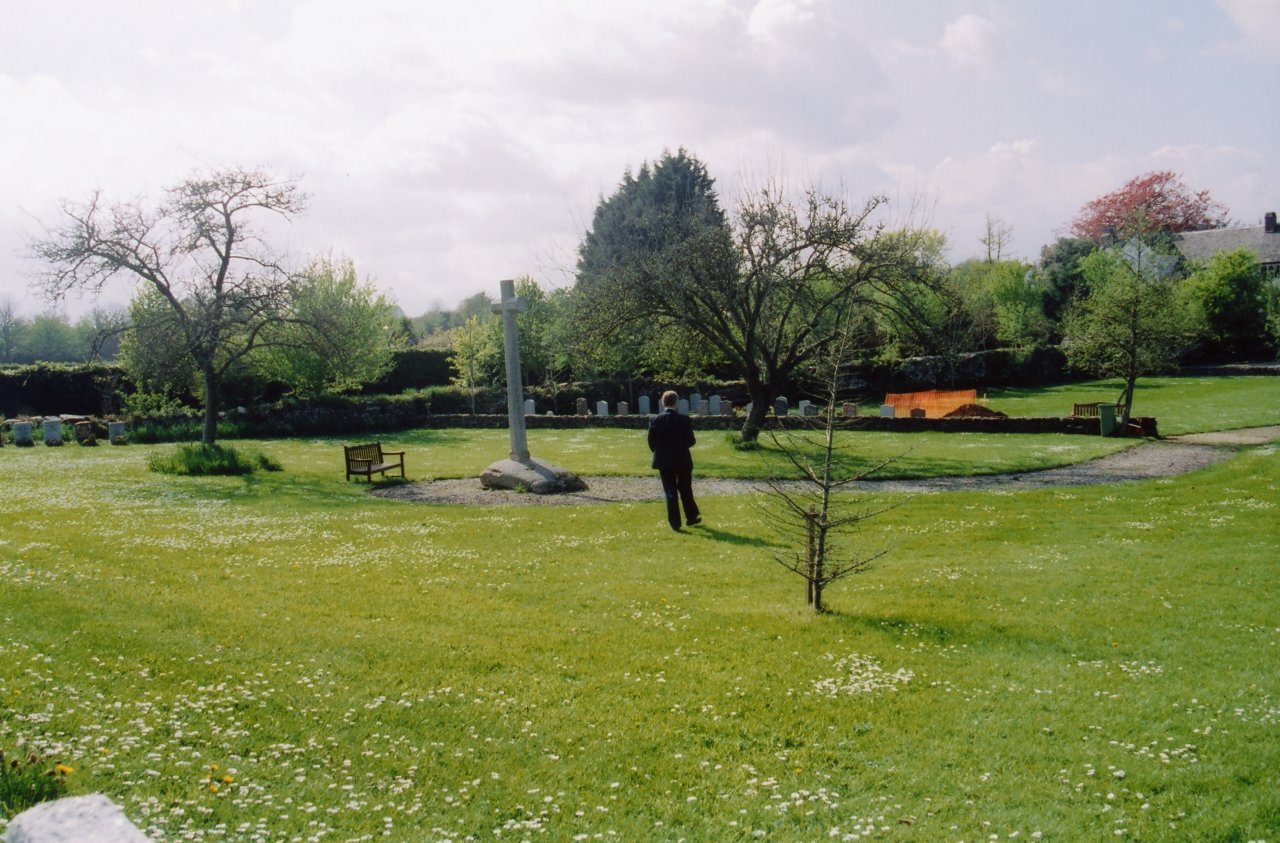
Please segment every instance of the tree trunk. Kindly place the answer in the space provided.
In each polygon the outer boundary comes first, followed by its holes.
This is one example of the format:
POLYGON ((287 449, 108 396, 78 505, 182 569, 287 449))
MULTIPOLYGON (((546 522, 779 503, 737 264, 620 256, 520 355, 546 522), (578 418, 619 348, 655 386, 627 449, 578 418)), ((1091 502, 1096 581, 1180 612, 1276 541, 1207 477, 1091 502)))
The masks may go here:
POLYGON ((763 428, 772 398, 767 389, 762 388, 749 388, 748 393, 751 400, 751 410, 748 414, 740 433, 742 440, 752 442, 757 440, 760 432, 763 428))
POLYGON ((806 576, 807 586, 807 603, 815 606, 816 574, 815 521, 816 517, 813 505, 809 505, 805 518, 806 526, 806 546, 807 568, 806 576))
POLYGON ((214 445, 217 435, 219 382, 217 376, 211 367, 206 367, 203 373, 204 389, 204 414, 201 441, 204 446, 214 445))
POLYGON ((1132 415, 1132 407, 1136 381, 1136 375, 1132 375, 1126 378, 1125 388, 1123 392, 1123 411, 1117 421, 1117 427, 1119 435, 1127 435, 1129 421, 1132 415))

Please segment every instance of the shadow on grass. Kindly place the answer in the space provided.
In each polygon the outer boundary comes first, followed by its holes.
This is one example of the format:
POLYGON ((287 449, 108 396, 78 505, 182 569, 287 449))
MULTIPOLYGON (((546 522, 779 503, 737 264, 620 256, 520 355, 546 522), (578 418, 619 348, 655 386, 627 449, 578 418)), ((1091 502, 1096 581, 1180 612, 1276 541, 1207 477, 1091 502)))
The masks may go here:
POLYGON ((717 542, 744 546, 764 548, 783 546, 780 543, 757 537, 741 535, 714 528, 702 524, 687 530, 688 534, 692 536, 701 537, 717 542))
POLYGON ((975 656, 989 649, 1006 649, 1030 652, 1062 654, 1076 654, 1087 645, 1077 640, 1068 644, 1042 630, 1032 630, 978 620, 958 620, 952 623, 940 623, 902 616, 861 614, 853 611, 833 609, 828 605, 822 614, 854 630, 877 632, 896 639, 930 643, 938 646, 965 645, 973 647, 975 656))

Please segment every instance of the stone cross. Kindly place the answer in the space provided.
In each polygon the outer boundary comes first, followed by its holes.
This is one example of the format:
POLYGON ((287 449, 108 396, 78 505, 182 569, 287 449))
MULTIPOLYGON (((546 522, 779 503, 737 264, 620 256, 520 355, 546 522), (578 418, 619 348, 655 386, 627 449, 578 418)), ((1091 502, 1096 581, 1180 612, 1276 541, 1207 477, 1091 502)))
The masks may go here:
POLYGON ((509 426, 511 447, 510 459, 519 462, 527 462, 530 457, 528 449, 525 423, 516 316, 525 309, 525 301, 515 296, 515 280, 501 280, 500 284, 501 300, 492 306, 493 312, 501 314, 503 321, 504 345, 507 385, 509 426))

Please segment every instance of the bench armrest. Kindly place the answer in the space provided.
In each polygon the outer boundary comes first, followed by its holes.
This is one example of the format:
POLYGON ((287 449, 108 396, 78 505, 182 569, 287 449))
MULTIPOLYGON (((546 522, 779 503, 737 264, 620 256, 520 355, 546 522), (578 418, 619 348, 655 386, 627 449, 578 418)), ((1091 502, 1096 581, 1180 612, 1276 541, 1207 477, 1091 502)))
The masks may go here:
POLYGON ((388 451, 382 451, 383 456, 395 455, 398 456, 404 456, 405 451, 394 451, 396 452, 388 451))

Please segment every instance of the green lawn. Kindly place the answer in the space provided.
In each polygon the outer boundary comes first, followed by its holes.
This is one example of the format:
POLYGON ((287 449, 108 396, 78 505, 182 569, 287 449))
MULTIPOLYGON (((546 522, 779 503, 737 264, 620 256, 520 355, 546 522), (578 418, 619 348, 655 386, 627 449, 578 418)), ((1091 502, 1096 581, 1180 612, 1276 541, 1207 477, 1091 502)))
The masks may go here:
MULTIPOLYGON (((1104 439, 1096 436, 1062 435, 902 433, 856 431, 840 434, 838 441, 849 460, 865 469, 895 457, 894 462, 875 476, 884 478, 982 474, 1040 469, 1090 460, 1132 446, 1137 440, 1104 439)), ((582 475, 653 475, 644 430, 593 429, 528 431, 530 453, 582 475)), ((506 455, 509 440, 507 430, 432 429, 388 434, 383 439, 407 451, 407 471, 414 480, 477 476, 488 464, 506 455)), ((725 431, 698 431, 694 455, 698 477, 752 478, 791 469, 781 450, 765 435, 760 438, 761 451, 736 452, 729 442, 733 434, 725 431)), ((299 447, 288 443, 272 443, 264 448, 285 463, 305 462, 319 472, 330 469, 339 440, 331 440, 329 450, 299 447), (327 465, 311 462, 317 457, 326 461, 327 465)))
MULTIPOLYGON (((856 548, 891 551, 874 570, 828 590, 829 615, 815 617, 803 607, 803 585, 769 558, 781 546, 750 497, 704 499, 705 527, 672 534, 659 503, 572 507, 454 507, 382 501, 343 481, 333 442, 258 442, 286 471, 244 478, 176 479, 144 471, 149 446, 0 450, 6 493, 0 555, 0 747, 39 751, 73 767, 72 792, 104 791, 153 836, 169 840, 635 840, 1024 839, 1264 840, 1280 829, 1280 688, 1276 542, 1280 535, 1280 460, 1274 446, 1242 450, 1232 462, 1184 478, 1106 488, 916 496, 863 528, 856 548)), ((631 434, 533 432, 534 451, 588 472, 638 460, 631 434)), ((429 474, 434 460, 454 473, 501 441, 500 432, 429 432, 403 436, 413 475, 429 474)), ((704 438, 699 463, 712 465, 756 459, 704 438)), ((997 462, 1003 437, 991 437, 965 463, 976 471, 997 462)))
MULTIPOLYGON (((1133 411, 1135 415, 1156 417, 1160 434, 1166 436, 1188 433, 1280 424, 1280 376, 1235 376, 1231 377, 1149 377, 1139 379, 1136 386, 1133 411)), ((983 403, 1010 416, 1027 417, 1052 417, 1070 415, 1074 403, 1116 401, 1122 393, 1122 382, 1118 380, 1084 382, 1031 389, 994 389, 987 392, 983 403)))

